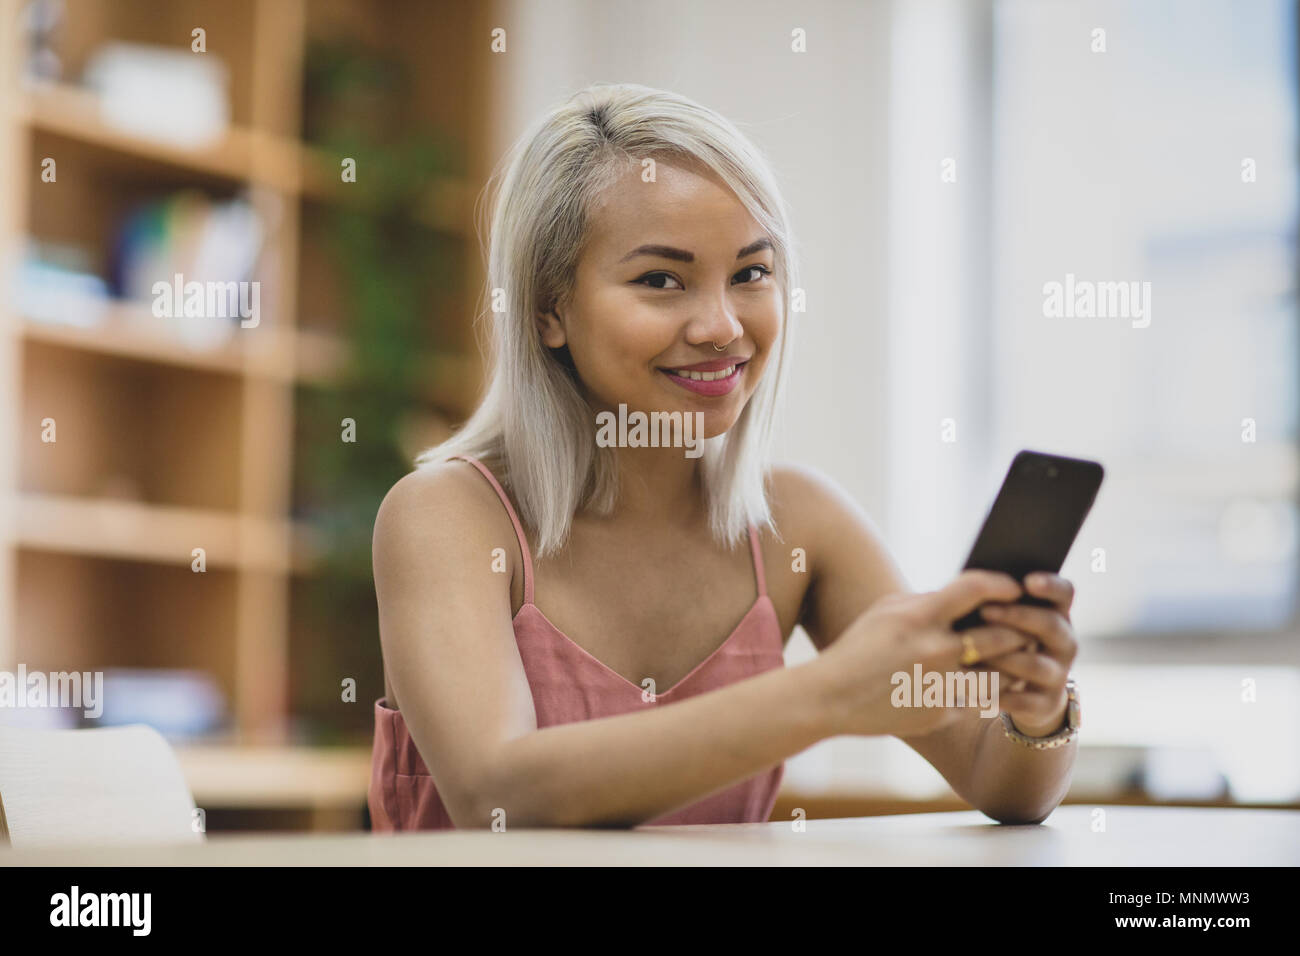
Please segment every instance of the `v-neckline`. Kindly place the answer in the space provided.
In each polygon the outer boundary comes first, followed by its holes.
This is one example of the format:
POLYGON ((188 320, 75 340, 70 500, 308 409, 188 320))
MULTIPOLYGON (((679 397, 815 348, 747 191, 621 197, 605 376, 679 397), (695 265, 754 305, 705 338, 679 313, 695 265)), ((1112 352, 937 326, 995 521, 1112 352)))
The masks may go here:
MULTIPOLYGON (((527 609, 531 608, 550 630, 568 645, 576 649, 593 662, 604 672, 619 680, 624 685, 642 693, 645 689, 609 666, 574 641, 551 621, 541 609, 534 602, 524 602, 512 620, 512 623, 517 622, 527 609)), ((678 689, 722 652, 735 638, 764 601, 771 603, 770 597, 766 594, 760 594, 725 640, 667 690, 654 692, 656 699, 667 696, 678 689)))

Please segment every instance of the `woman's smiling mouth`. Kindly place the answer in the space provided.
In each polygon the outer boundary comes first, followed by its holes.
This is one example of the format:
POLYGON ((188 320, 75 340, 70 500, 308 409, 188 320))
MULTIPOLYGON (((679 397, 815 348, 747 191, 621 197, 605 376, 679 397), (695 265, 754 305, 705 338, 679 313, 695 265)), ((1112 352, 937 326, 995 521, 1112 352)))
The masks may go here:
POLYGON ((694 393, 711 397, 726 395, 733 390, 740 379, 749 360, 736 357, 726 357, 712 361, 684 367, 658 369, 677 385, 694 393))

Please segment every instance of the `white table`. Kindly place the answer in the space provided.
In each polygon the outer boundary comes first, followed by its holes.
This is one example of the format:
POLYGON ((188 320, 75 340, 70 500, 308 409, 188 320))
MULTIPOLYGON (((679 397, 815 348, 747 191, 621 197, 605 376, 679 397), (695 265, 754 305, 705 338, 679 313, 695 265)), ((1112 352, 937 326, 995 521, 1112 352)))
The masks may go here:
POLYGON ((1068 805, 1057 809, 1042 826, 1001 826, 976 811, 808 821, 804 832, 796 832, 790 822, 645 828, 629 831, 583 830, 454 831, 401 834, 354 834, 214 835, 195 845, 146 847, 13 848, 0 850, 0 866, 379 865, 843 865, 958 866, 1300 865, 1300 811, 1068 805), (1093 829, 1096 811, 1104 811, 1105 830, 1093 829))

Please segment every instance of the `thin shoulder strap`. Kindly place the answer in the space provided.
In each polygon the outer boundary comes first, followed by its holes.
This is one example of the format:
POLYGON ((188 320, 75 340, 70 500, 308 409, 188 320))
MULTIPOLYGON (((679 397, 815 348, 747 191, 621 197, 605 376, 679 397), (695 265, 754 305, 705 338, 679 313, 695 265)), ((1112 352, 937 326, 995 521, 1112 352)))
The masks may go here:
POLYGON ((766 596, 767 592, 763 562, 758 533, 752 522, 749 526, 749 532, 759 596, 766 596))
POLYGON ((534 599, 532 563, 529 548, 523 528, 514 508, 502 487, 490 470, 475 458, 467 455, 457 455, 452 457, 466 460, 481 472, 493 486, 505 507, 515 528, 523 560, 523 572, 524 604, 532 604, 534 599))

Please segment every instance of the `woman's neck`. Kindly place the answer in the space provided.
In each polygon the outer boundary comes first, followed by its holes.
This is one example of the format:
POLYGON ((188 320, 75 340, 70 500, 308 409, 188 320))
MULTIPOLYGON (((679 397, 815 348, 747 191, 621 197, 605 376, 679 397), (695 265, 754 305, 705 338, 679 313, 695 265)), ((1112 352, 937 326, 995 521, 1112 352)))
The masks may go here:
POLYGON ((686 458, 681 448, 614 448, 617 458, 618 492, 609 519, 638 525, 697 526, 706 514, 699 458, 686 458))

